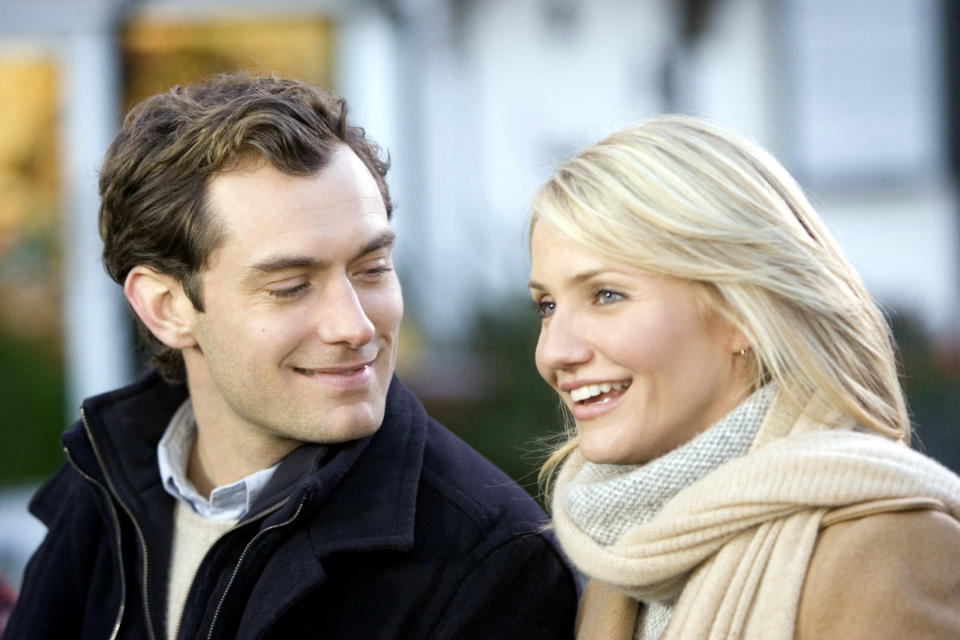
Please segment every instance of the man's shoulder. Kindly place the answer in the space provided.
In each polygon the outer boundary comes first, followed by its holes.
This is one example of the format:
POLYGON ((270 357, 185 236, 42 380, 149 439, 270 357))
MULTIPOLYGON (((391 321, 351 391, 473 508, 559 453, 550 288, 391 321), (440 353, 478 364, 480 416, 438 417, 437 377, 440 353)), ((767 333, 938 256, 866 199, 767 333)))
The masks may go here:
POLYGON ((436 637, 571 638, 577 593, 575 580, 551 532, 546 529, 547 519, 542 509, 517 483, 454 434, 435 421, 429 419, 417 500, 415 553, 424 554, 438 562, 444 583, 449 584, 451 598, 445 601, 434 630, 436 637))
MULTIPOLYGON (((97 506, 96 485, 91 483, 96 479, 83 474, 95 471, 85 426, 85 421, 102 428, 103 414, 115 412, 116 408, 136 398, 174 394, 179 396, 182 392, 163 382, 155 372, 150 372, 128 385, 86 399, 83 404, 83 418, 77 420, 64 431, 61 438, 69 460, 63 463, 39 488, 29 502, 29 511, 49 528, 61 525, 71 528, 76 527, 78 522, 99 523, 101 519, 96 514, 97 506), (88 469, 84 473, 80 469, 88 469)), ((148 411, 152 404, 148 399, 148 411)))
POLYGON ((99 522, 99 518, 93 515, 96 508, 94 495, 88 482, 68 463, 64 463, 40 487, 31 499, 28 508, 33 515, 50 529, 63 521, 69 521, 67 525, 72 528, 77 526, 77 521, 89 520, 93 522, 99 522))
POLYGON ((435 506, 454 510, 464 518, 470 519, 482 535, 498 529, 519 534, 539 532, 547 522, 544 512, 528 493, 501 470, 453 433, 433 419, 428 419, 421 483, 425 494, 424 498, 439 502, 435 506))
POLYGON ((431 509, 450 512, 473 522, 481 532, 503 527, 519 531, 539 531, 546 523, 546 516, 537 503, 510 477, 452 432, 428 415, 419 400, 398 379, 394 379, 388 398, 387 421, 392 427, 382 438, 391 448, 388 455, 380 446, 376 455, 381 463, 394 464, 401 450, 408 456, 401 464, 409 470, 414 466, 419 467, 418 511, 425 506, 431 509))

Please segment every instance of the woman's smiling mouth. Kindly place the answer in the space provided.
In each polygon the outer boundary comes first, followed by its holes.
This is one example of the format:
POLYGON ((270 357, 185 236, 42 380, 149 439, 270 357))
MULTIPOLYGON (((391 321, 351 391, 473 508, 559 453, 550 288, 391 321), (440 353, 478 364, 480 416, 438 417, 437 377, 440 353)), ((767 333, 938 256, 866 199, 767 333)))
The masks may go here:
POLYGON ((583 403, 590 404, 603 401, 612 392, 614 393, 629 386, 630 381, 619 381, 610 383, 607 382, 595 384, 588 384, 580 386, 570 390, 571 399, 576 403, 583 403))
POLYGON ((579 422, 593 419, 605 414, 619 405, 631 383, 631 379, 626 380, 570 385, 568 392, 572 402, 571 411, 575 420, 579 422))

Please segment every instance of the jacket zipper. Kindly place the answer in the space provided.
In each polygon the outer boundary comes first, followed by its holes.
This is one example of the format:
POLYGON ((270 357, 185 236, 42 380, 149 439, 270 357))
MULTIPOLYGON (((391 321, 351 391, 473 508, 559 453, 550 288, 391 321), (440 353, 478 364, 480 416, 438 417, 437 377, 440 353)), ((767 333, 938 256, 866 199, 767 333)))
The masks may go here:
MULTIPOLYGON (((86 416, 85 410, 81 408, 80 413, 82 423, 98 463, 104 475, 111 493, 129 517, 134 526, 142 553, 142 564, 143 574, 142 587, 145 615, 149 639, 156 640, 149 606, 148 591, 148 578, 149 564, 145 539, 140 525, 127 506, 120 498, 112 482, 94 438, 86 416)), ((121 576, 123 574, 121 565, 121 576)))
POLYGON ((110 511, 115 527, 116 541, 117 547, 121 590, 119 607, 116 618, 109 640, 115 640, 118 635, 125 609, 126 585, 122 554, 122 539, 120 522, 109 491, 98 481, 81 470, 73 458, 68 448, 64 446, 64 451, 68 460, 78 474, 90 483, 98 488, 103 493, 110 511))
MULTIPOLYGON (((211 621, 206 640, 211 640, 220 613, 227 596, 237 576, 241 566, 248 552, 254 543, 262 536, 268 532, 285 526, 293 522, 300 514, 306 501, 306 497, 300 501, 294 514, 284 521, 262 529, 246 544, 238 560, 230 578, 220 598, 211 621)), ((255 520, 262 518, 280 509, 289 501, 289 497, 279 503, 249 519, 239 523, 227 531, 224 535, 255 520)))
MULTIPOLYGON (((269 515, 281 508, 289 501, 290 497, 288 497, 266 509, 244 520, 238 522, 222 533, 214 543, 215 544, 221 540, 228 534, 246 525, 269 515)), ((176 631, 175 637, 179 635, 179 628, 182 624, 184 611, 195 581, 200 569, 199 565, 194 571, 190 581, 187 598, 184 603, 180 607, 176 617, 178 627, 176 631)))

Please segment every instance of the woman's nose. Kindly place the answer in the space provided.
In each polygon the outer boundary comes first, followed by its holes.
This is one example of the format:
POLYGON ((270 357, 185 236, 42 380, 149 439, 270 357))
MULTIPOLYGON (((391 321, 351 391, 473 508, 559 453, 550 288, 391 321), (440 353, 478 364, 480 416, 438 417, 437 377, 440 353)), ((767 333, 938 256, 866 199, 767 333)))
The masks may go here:
POLYGON ((562 370, 590 361, 592 353, 582 327, 571 314, 558 310, 542 324, 535 354, 536 363, 539 369, 562 370))

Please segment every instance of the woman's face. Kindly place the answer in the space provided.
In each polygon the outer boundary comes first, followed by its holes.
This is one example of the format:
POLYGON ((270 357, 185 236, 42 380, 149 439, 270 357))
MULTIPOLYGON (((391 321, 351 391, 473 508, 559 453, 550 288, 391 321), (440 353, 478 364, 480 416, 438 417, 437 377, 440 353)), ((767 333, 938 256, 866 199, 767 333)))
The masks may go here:
POLYGON ((701 310, 689 281, 653 275, 595 254, 557 234, 547 223, 539 222, 532 234, 530 293, 543 318, 536 353, 536 364, 541 375, 558 393, 572 413, 579 430, 581 451, 586 459, 596 463, 634 464, 647 462, 683 444, 734 408, 750 392, 745 362, 737 353, 749 345, 743 335, 727 322, 701 310))

